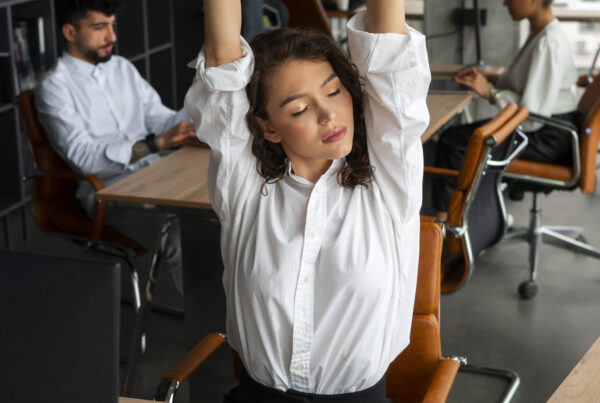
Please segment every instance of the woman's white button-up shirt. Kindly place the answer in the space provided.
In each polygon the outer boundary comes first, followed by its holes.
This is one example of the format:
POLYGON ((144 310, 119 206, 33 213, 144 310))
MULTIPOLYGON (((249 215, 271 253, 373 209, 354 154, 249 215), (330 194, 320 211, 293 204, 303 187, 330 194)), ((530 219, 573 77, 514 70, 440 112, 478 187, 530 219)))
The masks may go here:
POLYGON ((225 269, 223 278, 227 307, 227 332, 230 344, 239 354, 249 375, 262 384, 281 390, 293 389, 310 393, 333 394, 353 392, 373 386, 384 374, 389 364, 408 344, 414 303, 419 251, 419 218, 423 169, 421 137, 429 121, 426 98, 430 76, 424 37, 410 28, 407 35, 365 33, 366 17, 364 13, 356 16, 347 24, 350 53, 366 80, 365 114, 370 161, 374 168, 374 182, 367 187, 343 188, 336 179, 343 160, 336 160, 325 174, 314 184, 288 171, 283 179, 260 190, 265 180, 256 172, 257 161, 251 151, 251 136, 245 123, 248 101, 244 89, 253 70, 253 53, 242 39, 243 57, 232 63, 206 69, 203 50, 193 64, 196 69, 195 81, 186 96, 185 105, 195 123, 199 138, 210 145, 209 190, 212 204, 222 224, 221 249, 225 269))

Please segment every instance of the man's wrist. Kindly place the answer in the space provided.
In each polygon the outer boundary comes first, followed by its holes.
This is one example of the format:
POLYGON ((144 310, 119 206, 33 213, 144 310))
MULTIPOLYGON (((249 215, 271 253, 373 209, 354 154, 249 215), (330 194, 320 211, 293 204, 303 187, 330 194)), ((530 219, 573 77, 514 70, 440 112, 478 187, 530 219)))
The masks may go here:
POLYGON ((490 87, 489 99, 488 97, 488 99, 491 104, 495 105, 497 104, 500 97, 501 92, 497 89, 494 87, 490 87))
POLYGON ((158 143, 156 134, 151 133, 147 135, 146 136, 144 140, 144 141, 148 147, 151 153, 156 153, 160 151, 159 143, 158 143))

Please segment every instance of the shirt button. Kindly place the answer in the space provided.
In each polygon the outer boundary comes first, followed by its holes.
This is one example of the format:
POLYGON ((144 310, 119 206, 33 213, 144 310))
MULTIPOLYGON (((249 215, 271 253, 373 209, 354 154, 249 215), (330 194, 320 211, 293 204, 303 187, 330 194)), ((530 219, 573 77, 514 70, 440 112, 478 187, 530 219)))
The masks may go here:
POLYGON ((312 230, 311 232, 311 236, 312 238, 316 238, 318 236, 318 232, 316 230, 312 230))
POLYGON ((307 329, 307 325, 305 324, 300 324, 300 326, 299 327, 302 332, 305 332, 307 329))
POLYGON ((317 185, 314 190, 315 193, 318 194, 320 193, 320 189, 317 185))
POLYGON ((302 364, 298 364, 295 368, 296 371, 302 371, 304 367, 303 366, 302 364))
POLYGON ((304 283, 308 283, 309 281, 309 276, 305 276, 304 279, 304 283))

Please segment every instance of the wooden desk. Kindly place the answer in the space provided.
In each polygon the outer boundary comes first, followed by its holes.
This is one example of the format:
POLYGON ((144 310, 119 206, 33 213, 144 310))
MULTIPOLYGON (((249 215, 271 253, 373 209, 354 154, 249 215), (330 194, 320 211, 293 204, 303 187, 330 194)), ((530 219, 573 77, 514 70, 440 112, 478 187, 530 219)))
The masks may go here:
POLYGON ((600 339, 599 337, 561 384, 548 401, 548 403, 576 402, 580 403, 600 401, 600 383, 598 380, 600 377, 600 339))
POLYGON ((154 403, 154 401, 142 399, 132 398, 123 397, 119 397, 118 402, 119 403, 154 403))
MULTIPOLYGON (((458 72, 463 69, 463 65, 457 64, 430 64, 430 69, 432 73, 432 77, 439 78, 450 78, 458 72)), ((486 66, 486 69, 479 69, 480 71, 487 79, 500 77, 499 76, 505 71, 505 67, 491 66, 486 66)))
POLYGON ((428 94, 427 99, 427 103, 430 114, 430 123, 424 134, 422 136, 422 142, 426 141, 438 130, 458 113, 474 98, 475 94, 474 92, 467 92, 469 93, 446 94, 428 94))
POLYGON ((101 200, 134 203, 142 203, 176 207, 183 207, 203 209, 211 209, 207 185, 208 166, 210 150, 206 148, 194 147, 184 147, 154 163, 97 192, 97 198, 101 200))

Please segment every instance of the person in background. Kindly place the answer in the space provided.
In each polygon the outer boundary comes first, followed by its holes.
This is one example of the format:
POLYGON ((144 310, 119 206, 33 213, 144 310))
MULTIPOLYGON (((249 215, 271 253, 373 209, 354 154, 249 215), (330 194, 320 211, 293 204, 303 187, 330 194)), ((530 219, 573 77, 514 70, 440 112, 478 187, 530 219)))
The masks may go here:
POLYGON ((389 364, 408 346, 417 279, 423 166, 421 136, 430 121, 426 103, 430 74, 424 36, 405 25, 404 0, 367 0, 367 11, 357 14, 348 22, 348 40, 352 62, 328 35, 285 28, 257 35, 249 45, 240 37, 241 15, 240 0, 204 0, 205 43, 194 63, 197 75, 185 99, 185 106, 194 120, 199 138, 211 147, 211 170, 208 177, 210 199, 221 224, 221 248, 224 266, 223 282, 226 299, 228 342, 241 359, 244 369, 239 386, 228 393, 226 402, 387 402, 384 376, 389 364))
MULTIPOLYGON (((512 102, 528 108, 531 112, 556 118, 568 122, 578 128, 580 124, 580 119, 573 89, 577 79, 577 73, 566 34, 553 14, 551 7, 552 0, 505 0, 504 3, 513 20, 518 21, 528 19, 530 26, 530 33, 525 43, 507 70, 493 82, 488 81, 480 71, 473 67, 461 71, 455 77, 455 81, 474 90, 478 95, 501 108, 512 102)), ((570 136, 552 127, 526 122, 524 129, 529 141, 527 149, 518 157, 525 160, 565 165, 572 164, 572 152, 570 136)), ((472 124, 453 127, 442 133, 437 146, 435 166, 451 169, 459 169, 470 137, 474 130, 486 122, 480 121, 472 124)), ((434 178, 433 183, 433 203, 439 218, 445 219, 451 192, 455 187, 455 182, 450 179, 434 178)))
MULTIPOLYGON (((195 131, 186 110, 174 111, 163 105, 158 94, 147 81, 143 79, 133 64, 125 58, 112 54, 117 39, 114 28, 117 13, 122 4, 122 0, 58 0, 57 11, 65 48, 63 54, 35 89, 35 102, 40 121, 46 132, 51 146, 77 173, 97 175, 107 186, 152 163, 159 159, 158 151, 178 146, 195 137, 195 131)), ((95 191, 87 181, 82 181, 75 194, 88 214, 92 217, 96 202, 95 191)), ((177 260, 178 241, 165 239, 165 243, 170 245, 168 255, 177 260)), ((112 219, 110 208, 106 218, 106 223, 118 229, 123 226, 121 217, 112 219)))

